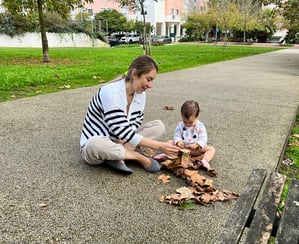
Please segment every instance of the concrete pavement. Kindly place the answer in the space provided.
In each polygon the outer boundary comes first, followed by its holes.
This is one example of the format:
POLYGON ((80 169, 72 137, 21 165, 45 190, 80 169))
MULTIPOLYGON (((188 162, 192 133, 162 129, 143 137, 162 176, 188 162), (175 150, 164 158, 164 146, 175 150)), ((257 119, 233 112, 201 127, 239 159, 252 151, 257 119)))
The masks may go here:
MULTIPOLYGON (((89 166, 80 160, 79 151, 79 141, 82 124, 89 101, 99 87, 90 87, 7 102, 0 103, 0 158, 1 173, 0 180, 0 243, 189 243, 213 243, 220 233, 222 228, 235 201, 219 202, 209 206, 198 206, 193 211, 182 211, 175 207, 158 201, 160 196, 174 193, 177 188, 185 185, 184 181, 171 175, 171 183, 162 184, 157 178, 163 171, 153 174, 147 173, 139 166, 129 165, 134 171, 133 175, 126 176, 103 166, 89 166)), ((216 155, 212 165, 218 172, 218 178, 213 179, 215 188, 241 192, 252 169, 257 168, 265 168, 271 171, 275 169, 299 103, 299 49, 292 48, 277 51, 158 75, 153 88, 147 92, 147 103, 145 120, 162 119, 167 128, 163 141, 171 138, 177 121, 180 120, 179 108, 186 99, 198 99, 202 110, 201 119, 206 125, 209 137, 209 143, 216 148, 216 155), (171 111, 162 110, 165 105, 172 105, 176 109, 171 111)))

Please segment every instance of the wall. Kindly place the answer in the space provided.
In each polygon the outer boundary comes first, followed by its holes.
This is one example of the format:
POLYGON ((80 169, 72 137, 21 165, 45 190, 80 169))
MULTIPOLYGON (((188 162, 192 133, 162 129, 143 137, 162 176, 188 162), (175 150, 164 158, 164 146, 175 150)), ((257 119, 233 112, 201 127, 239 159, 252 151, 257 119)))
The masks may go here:
MULTIPOLYGON (((109 45, 97 39, 93 40, 88 35, 81 33, 77 34, 73 34, 65 33, 67 34, 57 33, 47 33, 48 44, 50 48, 53 47, 94 47, 92 46, 99 47, 109 47, 109 45)), ((0 47, 42 47, 40 33, 25 33, 27 34, 11 37, 5 34, 0 34, 0 47)))

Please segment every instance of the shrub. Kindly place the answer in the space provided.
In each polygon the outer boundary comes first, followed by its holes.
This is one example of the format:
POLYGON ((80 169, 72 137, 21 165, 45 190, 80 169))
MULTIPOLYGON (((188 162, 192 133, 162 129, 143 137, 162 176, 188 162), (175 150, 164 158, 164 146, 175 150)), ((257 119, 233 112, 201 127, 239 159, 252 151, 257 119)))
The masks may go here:
POLYGON ((62 33, 66 32, 67 28, 67 21, 62 18, 62 17, 57 14, 54 13, 50 13, 46 15, 45 22, 45 26, 47 31, 49 32, 58 33, 62 33))
POLYGON ((4 14, 0 14, 0 33, 6 34, 10 36, 14 36, 16 31, 14 24, 13 19, 11 15, 4 14))
POLYGON ((200 39, 195 37, 185 36, 186 37, 182 37, 179 41, 180 42, 186 42, 195 41, 199 41, 200 39))
MULTIPOLYGON (((84 33, 88 35, 99 39, 103 41, 106 41, 102 33, 97 32, 95 33, 91 33, 91 26, 88 26, 89 22, 82 22, 82 23, 78 21, 68 20, 63 19, 60 15, 53 13, 48 13, 45 18, 45 27, 47 32, 58 33, 84 33)), ((35 32, 40 31, 39 23, 35 16, 31 15, 24 16, 22 15, 12 15, 8 13, 2 13, 0 16, 0 33, 6 34, 12 37, 16 35, 22 34, 28 32, 35 32)))
POLYGON ((7 13, 3 13, 1 14, 0 15, 0 33, 3 33, 8 35, 12 37, 12 36, 21 34, 27 32, 32 32, 36 30, 37 26, 37 22, 33 20, 31 20, 25 16, 21 15, 12 15, 7 13))

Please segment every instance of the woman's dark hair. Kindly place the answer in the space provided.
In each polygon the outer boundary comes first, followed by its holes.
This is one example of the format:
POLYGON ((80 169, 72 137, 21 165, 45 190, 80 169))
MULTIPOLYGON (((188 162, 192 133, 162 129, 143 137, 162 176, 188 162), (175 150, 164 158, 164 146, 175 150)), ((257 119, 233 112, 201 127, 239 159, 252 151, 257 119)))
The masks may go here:
POLYGON ((150 56, 144 55, 142 55, 133 60, 126 75, 126 81, 132 80, 131 79, 133 70, 135 70, 135 76, 136 74, 139 79, 143 74, 146 74, 153 70, 154 69, 156 69, 157 73, 159 68, 157 64, 150 56))
POLYGON ((193 100, 189 100, 185 102, 184 103, 181 107, 181 114, 184 118, 188 118, 193 115, 195 115, 197 117, 199 116, 200 110, 198 102, 197 102, 193 100))

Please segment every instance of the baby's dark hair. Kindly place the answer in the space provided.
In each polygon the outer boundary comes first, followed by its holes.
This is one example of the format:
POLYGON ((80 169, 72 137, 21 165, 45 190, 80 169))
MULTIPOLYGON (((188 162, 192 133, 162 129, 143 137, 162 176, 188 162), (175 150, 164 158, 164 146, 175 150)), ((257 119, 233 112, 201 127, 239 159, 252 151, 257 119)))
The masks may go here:
POLYGON ((189 100, 185 102, 184 103, 181 107, 181 114, 184 118, 188 118, 193 115, 195 115, 197 117, 199 116, 200 110, 198 102, 197 102, 193 100, 189 100))

